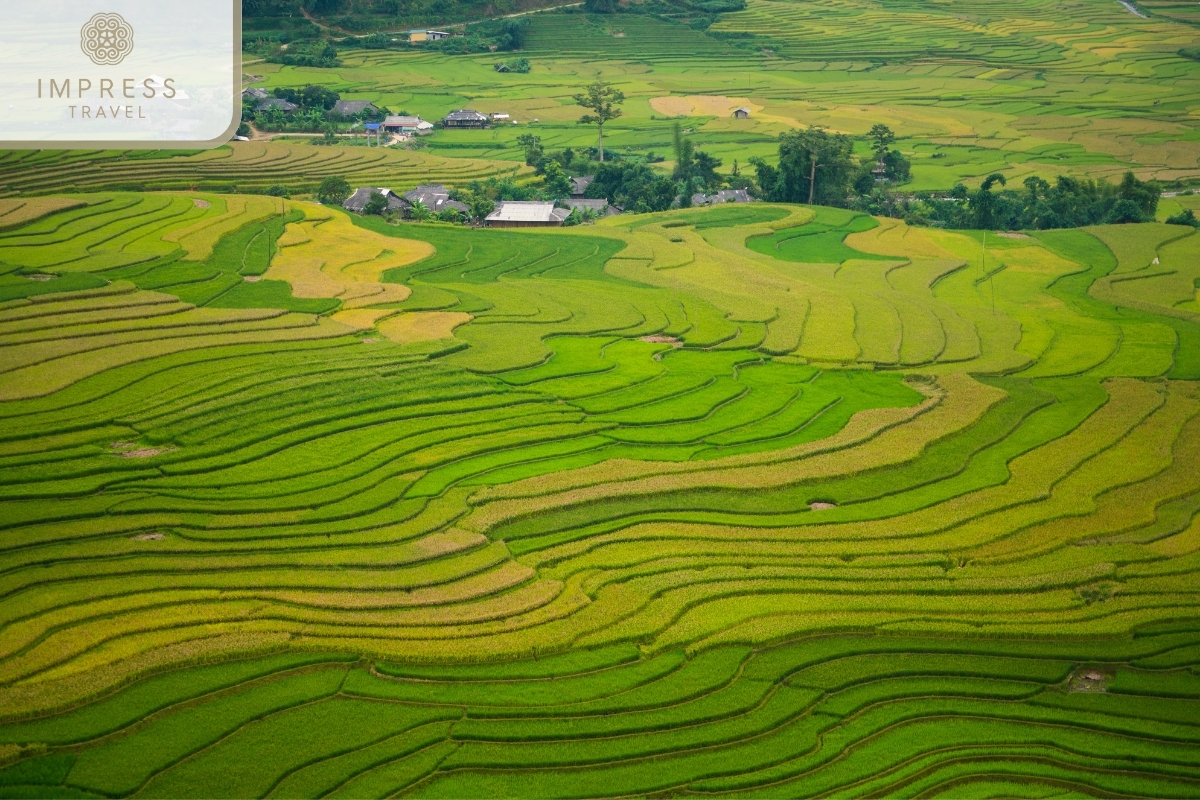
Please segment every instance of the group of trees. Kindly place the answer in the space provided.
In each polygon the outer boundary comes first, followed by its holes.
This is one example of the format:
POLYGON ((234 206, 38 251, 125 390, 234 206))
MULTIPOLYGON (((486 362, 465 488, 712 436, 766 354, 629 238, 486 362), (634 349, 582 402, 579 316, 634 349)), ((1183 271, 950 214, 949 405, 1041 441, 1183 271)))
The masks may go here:
POLYGON ((892 148, 896 136, 886 125, 876 124, 868 135, 872 155, 864 158, 855 158, 853 140, 846 134, 832 133, 819 126, 785 132, 780 136, 778 166, 772 165, 757 157, 749 159, 756 172, 758 194, 765 199, 775 202, 811 203, 843 207, 849 206, 859 196, 872 194, 880 182, 903 183, 910 179, 911 164, 900 151, 892 148))
POLYGON ((299 106, 302 111, 315 110, 332 110, 341 98, 340 93, 319 85, 308 84, 302 87, 278 87, 272 90, 272 96, 286 100, 299 106))
MULTIPOLYGON (((722 165, 722 160, 695 148, 691 140, 683 135, 680 124, 676 122, 673 131, 673 147, 675 158, 675 166, 671 177, 676 181, 681 205, 690 206, 692 194, 710 192, 721 188, 729 183, 729 179, 717 173, 717 169, 722 165)), ((738 184, 733 188, 746 188, 735 162, 733 180, 738 184)))
POLYGON ((903 218, 912 224, 934 225, 955 228, 1004 229, 1008 230, 1070 228, 1096 224, 1117 224, 1153 221, 1162 187, 1156 181, 1141 181, 1128 171, 1118 185, 1105 181, 1058 176, 1054 184, 1035 176, 1026 177, 1020 190, 1007 188, 1005 177, 997 173, 988 176, 977 190, 971 191, 959 183, 947 196, 920 196, 898 204, 889 215, 903 218))
POLYGON ((585 198, 603 198, 629 212, 640 213, 666 210, 672 206, 678 194, 678 187, 675 181, 661 175, 643 163, 634 163, 623 159, 600 164, 596 170, 594 179, 586 189, 585 198))
POLYGON ((287 45, 270 45, 269 51, 264 54, 267 61, 292 66, 328 68, 336 67, 341 65, 337 49, 329 39, 319 39, 314 41, 294 42, 287 45))
POLYGON ((716 21, 721 13, 740 11, 746 9, 746 0, 641 0, 641 2, 621 4, 618 0, 585 0, 581 9, 586 13, 601 14, 645 14, 661 20, 685 24, 696 30, 706 30, 716 21))
POLYGON ((444 24, 493 16, 500 16, 518 10, 516 0, 242 0, 244 19, 257 26, 259 20, 274 18, 294 18, 303 19, 306 14, 341 30, 357 33, 394 30, 408 26, 444 24))
POLYGON ((1127 172, 1119 185, 1100 180, 1058 177, 1053 184, 1035 175, 1025 179, 1022 190, 1007 188, 1004 175, 990 174, 974 192, 959 184, 946 195, 922 194, 900 198, 889 188, 910 180, 911 162, 892 146, 896 135, 885 125, 874 125, 867 137, 871 155, 856 159, 851 137, 831 132, 817 126, 780 135, 777 164, 769 164, 761 158, 752 158, 757 186, 751 188, 761 198, 775 202, 809 203, 854 208, 874 214, 902 218, 911 224, 961 228, 1020 230, 1076 227, 1095 224, 1152 221, 1162 187, 1152 181, 1143 182, 1127 172))
POLYGON ((243 106, 243 123, 253 122, 259 130, 278 131, 315 132, 326 131, 331 139, 340 125, 364 120, 374 120, 382 118, 382 113, 368 109, 358 114, 345 115, 336 111, 335 106, 341 98, 339 93, 322 86, 310 84, 302 87, 277 87, 271 92, 274 97, 288 101, 300 107, 295 111, 287 113, 276 107, 258 110, 259 100, 245 99, 243 106))

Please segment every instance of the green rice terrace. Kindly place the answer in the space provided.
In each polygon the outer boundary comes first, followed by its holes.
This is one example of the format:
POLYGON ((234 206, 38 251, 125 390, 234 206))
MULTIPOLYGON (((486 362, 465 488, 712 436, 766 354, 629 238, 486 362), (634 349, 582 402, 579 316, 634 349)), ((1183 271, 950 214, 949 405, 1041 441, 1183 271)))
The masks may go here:
POLYGON ((306 202, 182 189, 164 193, 100 192, 0 200, 0 794, 7 797, 576 797, 631 795, 1200 797, 1200 237, 1192 227, 1151 223, 1003 235, 916 228, 846 210, 765 204, 623 216, 553 232, 392 223, 306 202))

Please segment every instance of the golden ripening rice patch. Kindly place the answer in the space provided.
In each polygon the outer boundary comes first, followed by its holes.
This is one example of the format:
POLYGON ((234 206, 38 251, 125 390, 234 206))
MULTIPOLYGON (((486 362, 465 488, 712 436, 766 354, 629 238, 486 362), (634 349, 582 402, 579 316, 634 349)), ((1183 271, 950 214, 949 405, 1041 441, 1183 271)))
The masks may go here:
POLYGON ((391 309, 378 309, 356 308, 339 310, 331 316, 332 319, 357 330, 372 330, 380 320, 397 312, 391 309))
POLYGON ((0 229, 18 226, 55 212, 84 205, 81 201, 75 199, 63 197, 16 199, 0 199, 0 229))
POLYGON ((348 217, 313 204, 299 203, 306 216, 303 221, 288 225, 279 241, 280 249, 264 278, 288 281, 296 296, 306 298, 341 298, 344 309, 403 301, 412 293, 406 286, 381 282, 382 272, 421 260, 434 254, 434 247, 425 242, 387 237, 356 227, 348 217))
POLYGON ((455 328, 471 320, 473 316, 460 312, 410 312, 384 320, 378 324, 379 331, 388 338, 399 343, 406 343, 451 338, 455 328))
POLYGON ((762 110, 763 106, 752 102, 748 98, 740 97, 694 95, 692 96, 664 96, 650 99, 649 104, 655 111, 672 116, 684 115, 695 116, 730 116, 736 108, 747 107, 754 113, 762 110))
POLYGON ((948 259, 958 259, 955 255, 928 237, 923 229, 910 227, 899 220, 878 217, 879 226, 869 230, 850 234, 843 239, 846 245, 859 251, 880 255, 894 255, 902 257, 922 257, 948 259))

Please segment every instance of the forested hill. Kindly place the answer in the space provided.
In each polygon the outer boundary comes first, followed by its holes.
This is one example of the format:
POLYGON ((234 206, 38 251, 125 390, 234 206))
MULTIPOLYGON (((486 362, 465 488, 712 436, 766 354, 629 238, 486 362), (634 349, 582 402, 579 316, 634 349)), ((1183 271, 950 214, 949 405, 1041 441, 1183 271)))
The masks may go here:
POLYGON ((448 25, 564 4, 570 0, 243 0, 244 28, 248 35, 278 33, 302 36, 315 32, 312 19, 322 25, 353 33, 401 29, 423 25, 448 25))

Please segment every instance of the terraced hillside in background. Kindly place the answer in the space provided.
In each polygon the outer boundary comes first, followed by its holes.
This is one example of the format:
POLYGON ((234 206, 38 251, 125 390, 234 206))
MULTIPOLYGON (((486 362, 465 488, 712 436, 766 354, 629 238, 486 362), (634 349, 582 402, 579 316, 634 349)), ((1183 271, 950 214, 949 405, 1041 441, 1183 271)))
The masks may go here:
POLYGON ((182 191, 0 200, 0 548, 0 786, 6 796, 589 796, 670 793, 929 796, 1200 795, 1200 526, 1200 276, 1193 229, 1154 224, 1002 236, 918 229, 841 210, 760 204, 620 217, 553 233, 389 223, 299 201, 182 191))
MULTIPOLYGON (((988 174, 1001 173, 1015 189, 1029 176, 1119 179, 1129 169, 1145 180, 1200 182, 1200 136, 1197 132, 1200 42, 1193 7, 1169 0, 1133 3, 1146 17, 1138 16, 1117 0, 1019 0, 1007 3, 846 0, 749 0, 744 10, 716 15, 707 30, 661 19, 643 13, 587 14, 578 9, 532 14, 522 55, 531 61, 530 73, 495 72, 496 52, 454 56, 435 51, 341 49, 337 67, 317 68, 266 63, 247 53, 246 78, 264 90, 313 84, 435 122, 455 108, 507 113, 515 123, 486 130, 438 130, 416 150, 313 145, 314 138, 238 143, 206 153, 176 154, 133 151, 0 152, 0 197, 106 190, 194 190, 262 192, 276 185, 312 192, 324 177, 341 175, 355 184, 405 189, 424 182, 465 183, 491 175, 528 175, 519 135, 537 135, 546 151, 595 147, 596 130, 576 124, 582 112, 572 97, 599 76, 626 94, 622 115, 605 126, 608 152, 672 158, 672 128, 680 121, 696 147, 722 160, 719 172, 747 171, 751 156, 777 161, 779 133, 815 124, 855 137, 860 158, 870 155, 865 136, 875 124, 886 124, 899 136, 897 146, 912 162, 912 178, 899 192, 946 191, 959 182, 976 188, 988 174), (750 108, 749 119, 732 119, 737 107, 750 108)), ((652 164, 669 174, 670 160, 652 164)))
POLYGON ((235 141, 214 150, 193 152, 165 151, 0 151, 0 197, 10 197, 112 189, 129 191, 191 189, 231 192, 242 191, 263 193, 275 185, 314 190, 325 177, 342 177, 358 185, 386 185, 400 191, 427 182, 460 184, 490 176, 522 172, 520 165, 471 159, 447 158, 405 150, 359 147, 318 147, 303 141, 288 143, 235 141))

